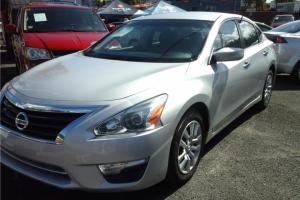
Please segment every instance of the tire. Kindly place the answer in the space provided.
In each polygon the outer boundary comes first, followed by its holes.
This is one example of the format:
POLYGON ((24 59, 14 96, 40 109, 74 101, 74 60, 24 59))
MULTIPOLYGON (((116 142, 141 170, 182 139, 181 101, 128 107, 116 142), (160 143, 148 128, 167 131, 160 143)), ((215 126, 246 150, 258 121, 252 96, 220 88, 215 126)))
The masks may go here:
POLYGON ((169 184, 178 186, 183 184, 191 178, 195 172, 197 168, 198 164, 200 160, 203 155, 206 136, 204 128, 203 119, 198 110, 194 109, 190 109, 182 118, 178 125, 172 141, 170 153, 169 160, 168 170, 166 180, 169 184), (198 124, 197 132, 194 128, 192 136, 188 139, 190 135, 192 127, 196 128, 198 124), (191 138, 195 140, 191 143, 191 138), (183 147, 183 143, 185 143, 185 147, 183 147), (190 167, 188 167, 188 163, 190 163, 190 167), (194 155, 194 160, 192 156, 192 155, 194 155), (179 161, 179 157, 181 158, 179 161))
POLYGON ((271 97, 274 84, 274 75, 273 71, 269 70, 269 71, 266 77, 264 86, 262 94, 262 97, 261 101, 257 104, 258 109, 264 110, 265 109, 268 107, 271 97))
POLYGON ((300 62, 298 62, 295 67, 293 73, 293 77, 296 83, 300 84, 300 62))

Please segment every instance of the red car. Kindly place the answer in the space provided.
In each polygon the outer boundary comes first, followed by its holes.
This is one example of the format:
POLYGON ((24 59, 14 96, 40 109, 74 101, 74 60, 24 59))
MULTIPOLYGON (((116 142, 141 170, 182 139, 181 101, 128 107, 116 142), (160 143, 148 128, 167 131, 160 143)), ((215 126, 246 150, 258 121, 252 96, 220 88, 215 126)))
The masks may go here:
POLYGON ((6 25, 5 30, 12 34, 12 43, 18 69, 20 73, 25 71, 40 63, 48 60, 54 58, 75 52, 86 48, 106 35, 108 31, 106 27, 94 11, 93 9, 86 7, 74 5, 54 4, 48 4, 40 3, 38 4, 27 4, 20 9, 17 20, 17 24, 10 24, 6 25))
POLYGON ((274 28, 289 22, 294 21, 294 16, 292 15, 287 14, 285 15, 276 15, 273 20, 271 26, 274 28))

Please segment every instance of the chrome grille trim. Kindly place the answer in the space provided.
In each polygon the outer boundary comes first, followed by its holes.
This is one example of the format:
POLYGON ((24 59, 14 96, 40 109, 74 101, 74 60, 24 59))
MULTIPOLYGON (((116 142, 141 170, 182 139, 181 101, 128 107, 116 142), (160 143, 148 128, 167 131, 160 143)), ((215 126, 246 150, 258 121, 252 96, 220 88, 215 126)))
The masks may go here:
POLYGON ((84 113, 79 113, 51 112, 47 112, 33 111, 20 108, 16 106, 12 103, 5 97, 1 100, 1 116, 0 120, 2 125, 11 129, 19 132, 24 135, 34 138, 52 141, 54 141, 59 133, 70 124, 74 121, 86 114, 84 113), (29 123, 27 128, 23 130, 16 130, 18 129, 15 123, 15 119, 17 118, 18 113, 22 113, 20 112, 24 112, 28 118, 29 123))
POLYGON ((59 106, 52 106, 38 105, 27 103, 24 102, 12 95, 8 92, 6 92, 4 96, 5 96, 8 101, 17 107, 21 109, 32 111, 42 112, 46 112, 65 113, 88 113, 92 112, 97 109, 101 108, 101 106, 87 106, 83 107, 77 106, 79 107, 71 106, 73 107, 59 106))
POLYGON ((8 132, 6 133, 12 134, 17 137, 18 137, 29 140, 42 143, 49 144, 54 144, 54 145, 56 144, 55 141, 54 141, 43 139, 31 137, 20 133, 16 131, 4 126, 5 125, 0 124, 0 136, 2 135, 2 137, 7 137, 3 132, 8 132), (2 133, 1 130, 3 130, 3 131, 2 133))

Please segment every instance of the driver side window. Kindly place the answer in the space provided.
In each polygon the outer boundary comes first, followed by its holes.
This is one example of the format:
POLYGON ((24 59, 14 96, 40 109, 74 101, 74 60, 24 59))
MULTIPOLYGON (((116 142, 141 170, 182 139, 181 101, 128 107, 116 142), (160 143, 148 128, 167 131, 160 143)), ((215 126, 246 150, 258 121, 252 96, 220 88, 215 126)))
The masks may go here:
POLYGON ((235 22, 233 21, 228 21, 224 23, 223 23, 215 40, 214 45, 214 51, 227 47, 237 48, 241 48, 241 43, 239 33, 235 22))

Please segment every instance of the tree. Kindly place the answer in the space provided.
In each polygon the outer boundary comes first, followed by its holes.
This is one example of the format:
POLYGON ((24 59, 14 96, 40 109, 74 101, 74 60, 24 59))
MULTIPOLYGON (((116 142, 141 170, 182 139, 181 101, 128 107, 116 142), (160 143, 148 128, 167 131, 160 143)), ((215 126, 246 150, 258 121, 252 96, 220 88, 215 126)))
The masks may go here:
POLYGON ((241 0, 243 1, 244 9, 247 10, 245 9, 250 8, 251 4, 255 1, 253 0, 241 0))

